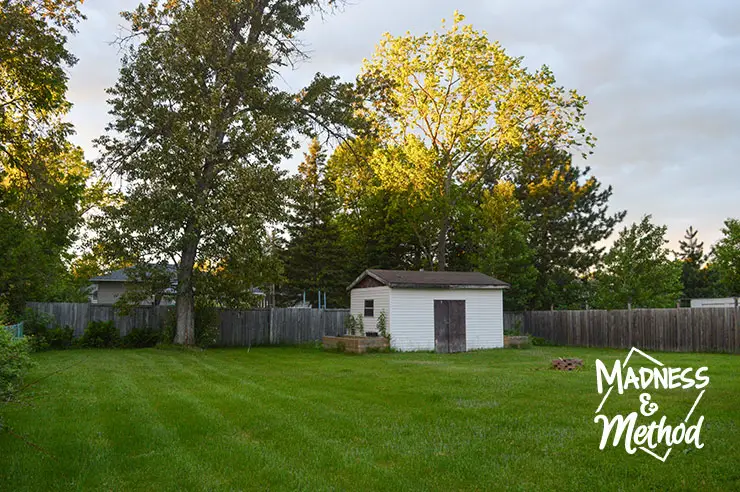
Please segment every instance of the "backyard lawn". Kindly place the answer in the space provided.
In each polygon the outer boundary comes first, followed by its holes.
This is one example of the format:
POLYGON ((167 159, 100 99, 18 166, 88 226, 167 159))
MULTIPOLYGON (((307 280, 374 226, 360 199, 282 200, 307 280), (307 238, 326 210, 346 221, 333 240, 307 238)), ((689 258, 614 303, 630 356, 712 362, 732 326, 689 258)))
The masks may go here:
MULTIPOLYGON (((686 367, 708 366, 711 382, 695 412, 706 417, 701 437, 704 449, 676 446, 664 464, 642 452, 629 456, 622 447, 598 451, 601 428, 592 419, 602 397, 597 394, 594 361, 623 359, 627 351, 547 347, 528 350, 498 350, 449 355, 427 353, 347 355, 306 348, 211 349, 204 352, 148 349, 136 350, 74 350, 36 354, 37 364, 26 381, 33 382, 20 402, 7 405, 2 412, 14 435, 0 431, 0 490, 435 490, 729 490, 740 490, 740 357, 730 355, 654 354, 668 365, 686 367), (585 366, 581 372, 560 372, 548 369, 550 359, 562 356, 583 357, 585 366)), ((661 413, 680 420, 695 400, 696 390, 652 391, 661 413)), ((638 392, 608 401, 609 411, 626 414, 639 408, 638 392)))

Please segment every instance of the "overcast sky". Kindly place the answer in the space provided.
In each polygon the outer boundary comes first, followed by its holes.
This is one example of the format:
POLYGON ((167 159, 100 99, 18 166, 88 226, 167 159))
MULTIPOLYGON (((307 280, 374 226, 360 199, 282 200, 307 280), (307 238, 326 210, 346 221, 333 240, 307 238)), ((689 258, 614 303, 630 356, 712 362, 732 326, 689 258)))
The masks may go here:
MULTIPOLYGON (((576 89, 589 99, 587 127, 598 139, 594 155, 588 161, 594 175, 615 189, 611 202, 612 210, 629 210, 625 223, 638 220, 644 214, 652 214, 656 222, 667 225, 672 248, 690 224, 697 228, 706 248, 717 239, 725 217, 740 217, 740 175, 737 169, 740 152, 740 2, 683 0, 671 1, 457 0, 355 0, 340 13, 325 19, 313 19, 302 37, 311 52, 311 60, 285 76, 285 82, 295 91, 307 83, 316 71, 353 80, 364 57, 369 57, 382 34, 422 33, 438 29, 442 18, 449 19, 457 8, 476 29, 486 30, 490 38, 500 41, 510 55, 524 57, 526 66, 550 65, 560 85, 576 89)), ((119 64, 118 48, 110 45, 121 22, 118 13, 140 3, 134 0, 86 0, 83 9, 87 17, 69 45, 80 61, 71 71, 69 98, 74 105, 70 118, 77 130, 76 141, 91 159, 96 153, 90 141, 100 135, 108 119, 105 89, 116 81, 119 64)), ((295 160, 284 165, 294 170, 295 160)))

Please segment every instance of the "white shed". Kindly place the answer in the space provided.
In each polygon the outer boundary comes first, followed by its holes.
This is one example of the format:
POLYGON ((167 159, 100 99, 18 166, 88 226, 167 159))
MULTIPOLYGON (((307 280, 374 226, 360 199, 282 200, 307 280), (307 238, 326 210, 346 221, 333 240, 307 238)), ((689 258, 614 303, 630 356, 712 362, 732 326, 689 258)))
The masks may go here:
POLYGON ((503 347, 503 289, 508 288, 508 284, 492 277, 476 272, 441 272, 384 270, 370 269, 362 273, 348 288, 351 292, 351 315, 362 316, 365 333, 378 332, 377 323, 381 312, 385 312, 387 330, 391 338, 391 347, 402 351, 433 350, 440 352, 452 352, 503 347))

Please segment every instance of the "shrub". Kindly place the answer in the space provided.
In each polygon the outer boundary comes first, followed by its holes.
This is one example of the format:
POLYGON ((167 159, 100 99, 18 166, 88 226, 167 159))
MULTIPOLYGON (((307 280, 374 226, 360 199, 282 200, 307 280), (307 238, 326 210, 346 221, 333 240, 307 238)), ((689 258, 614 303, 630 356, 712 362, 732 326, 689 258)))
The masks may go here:
POLYGON ((385 338, 389 338, 389 335, 387 331, 387 318, 385 310, 381 310, 376 325, 376 329, 380 336, 385 338))
POLYGON ((9 331, 0 327, 0 400, 4 401, 8 401, 14 398, 22 384, 24 375, 31 366, 30 350, 27 339, 23 338, 15 339, 9 331))
POLYGON ((167 309, 167 313, 165 321, 161 331, 159 333, 159 339, 158 343, 164 345, 170 345, 173 343, 176 332, 176 308, 167 309))
POLYGON ((345 318, 344 325, 345 331, 347 335, 352 336, 363 336, 365 332, 364 327, 363 315, 359 314, 356 316, 349 315, 345 318))
POLYGON ((195 339, 196 345, 202 348, 207 348, 214 345, 218 342, 219 332, 219 311, 215 308, 201 305, 196 307, 195 312, 195 339))
POLYGON ((553 342, 541 337, 533 337, 535 336, 531 337, 531 342, 533 346, 554 346, 557 345, 553 342))
POLYGON ((48 314, 39 312, 27 307, 23 316, 24 330, 24 334, 29 335, 33 335, 46 337, 47 332, 49 328, 54 322, 54 317, 48 314))
POLYGON ((160 333, 156 331, 136 328, 122 338, 122 346, 128 348, 146 348, 155 346, 160 340, 160 333))
POLYGON ((82 347, 91 348, 107 348, 119 346, 120 341, 118 331, 112 321, 91 321, 88 325, 84 333, 79 342, 82 347))
POLYGON ((45 338, 46 338, 46 348, 57 349, 67 349, 73 345, 74 330, 68 326, 63 327, 57 327, 47 331, 45 338))

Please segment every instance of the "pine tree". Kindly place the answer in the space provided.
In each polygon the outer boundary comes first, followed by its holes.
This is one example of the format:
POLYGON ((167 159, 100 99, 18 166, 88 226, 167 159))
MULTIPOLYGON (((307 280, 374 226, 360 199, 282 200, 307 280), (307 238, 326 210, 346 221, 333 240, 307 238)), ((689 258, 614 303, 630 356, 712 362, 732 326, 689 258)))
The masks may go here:
POLYGON ((684 239, 679 241, 680 250, 678 256, 682 262, 682 274, 681 278, 684 289, 683 293, 685 298, 696 298, 707 297, 709 285, 707 270, 703 266, 706 258, 703 249, 704 243, 698 241, 697 236, 698 231, 690 227, 686 231, 684 239))
POLYGON ((612 214, 608 213, 608 201, 612 194, 611 186, 604 189, 596 178, 589 175, 590 169, 574 166, 570 153, 551 148, 533 148, 526 151, 516 163, 515 179, 523 216, 530 226, 529 245, 534 251, 534 266, 539 271, 534 294, 530 307, 536 309, 550 309, 551 305, 577 307, 582 304, 583 284, 579 280, 585 277, 601 258, 604 249, 599 243, 610 236, 614 228, 623 218, 626 212, 620 211, 612 214))
POLYGON ((342 270, 344 252, 337 223, 335 217, 339 208, 338 201, 325 175, 326 156, 318 141, 314 138, 303 161, 299 166, 298 187, 291 217, 286 226, 290 238, 284 253, 284 275, 286 280, 281 290, 281 296, 286 303, 292 304, 301 299, 304 291, 307 298, 312 304, 317 304, 319 291, 327 293, 327 302, 330 307, 347 306, 347 296, 345 290, 349 280, 342 270))

